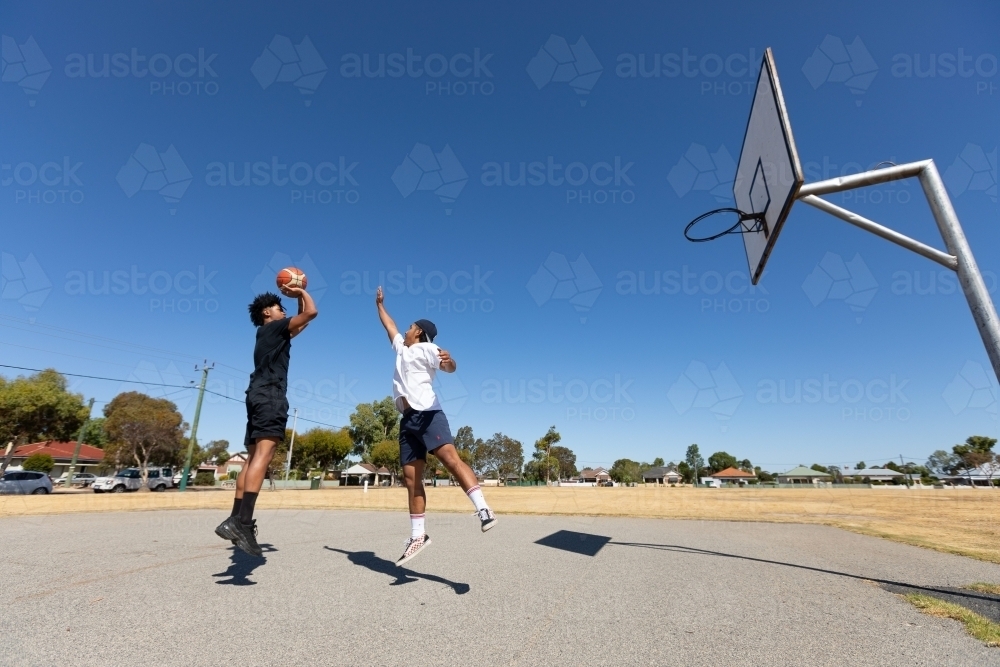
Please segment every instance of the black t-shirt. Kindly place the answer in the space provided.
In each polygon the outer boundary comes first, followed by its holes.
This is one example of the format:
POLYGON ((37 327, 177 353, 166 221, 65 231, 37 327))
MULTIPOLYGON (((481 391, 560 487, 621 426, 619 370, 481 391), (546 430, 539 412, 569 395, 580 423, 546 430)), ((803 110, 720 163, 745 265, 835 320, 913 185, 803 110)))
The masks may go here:
POLYGON ((291 338, 289 330, 290 318, 284 318, 258 327, 254 352, 254 371, 251 375, 248 393, 251 389, 267 386, 276 386, 283 392, 287 389, 287 376, 290 356, 291 338))

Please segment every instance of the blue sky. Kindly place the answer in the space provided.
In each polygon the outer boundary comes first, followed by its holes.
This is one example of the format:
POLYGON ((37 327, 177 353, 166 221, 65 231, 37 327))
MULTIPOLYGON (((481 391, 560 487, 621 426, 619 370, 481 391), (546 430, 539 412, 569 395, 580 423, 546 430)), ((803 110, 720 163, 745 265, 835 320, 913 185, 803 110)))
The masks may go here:
MULTIPOLYGON (((807 181, 858 171, 883 161, 936 160, 988 284, 996 288, 1000 266, 996 149, 1000 139, 999 8, 990 2, 842 4, 804 11, 801 3, 708 2, 679 8, 640 3, 505 4, 311 6, 121 3, 96 9, 66 2, 6 3, 0 10, 5 72, 0 91, 0 209, 4 222, 0 346, 5 364, 174 385, 197 379, 194 363, 214 361, 209 388, 242 400, 254 342, 245 304, 288 261, 307 269, 322 315, 293 346, 290 403, 315 422, 345 424, 354 403, 382 398, 391 391, 392 355, 366 288, 386 280, 389 310, 401 325, 424 316, 435 321, 460 370, 441 385, 452 427, 469 424, 480 438, 502 431, 530 446, 553 423, 584 465, 608 464, 618 458, 678 460, 691 442, 778 470, 802 463, 880 462, 899 455, 920 460, 973 434, 997 435, 997 385, 961 291, 941 267, 800 204, 794 208, 759 287, 750 289, 742 244, 736 236, 695 246, 680 234, 687 219, 731 201, 731 184, 763 49, 772 46, 807 181), (569 47, 576 79, 566 83, 545 66, 569 47)), ((890 184, 829 199, 931 244, 942 245, 916 182, 890 184)), ((243 438, 243 404, 209 395, 202 412, 199 440, 243 438)), ((104 403, 124 389, 166 392, 191 421, 194 391, 74 379, 73 388, 104 403)))

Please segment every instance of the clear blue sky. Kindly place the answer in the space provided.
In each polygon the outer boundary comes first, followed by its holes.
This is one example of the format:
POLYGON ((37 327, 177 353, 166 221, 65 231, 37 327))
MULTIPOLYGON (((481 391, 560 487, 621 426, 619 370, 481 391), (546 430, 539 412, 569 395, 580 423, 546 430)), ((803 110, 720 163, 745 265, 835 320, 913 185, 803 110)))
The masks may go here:
MULTIPOLYGON (((254 339, 245 304, 287 260, 309 270, 322 314, 293 345, 290 401, 308 419, 342 425, 355 402, 376 400, 391 392, 392 354, 366 290, 385 278, 389 310, 401 325, 423 316, 435 321, 460 370, 441 387, 453 429, 468 423, 481 438, 500 431, 530 445, 554 423, 583 465, 609 464, 618 458, 678 460, 692 442, 706 454, 722 449, 772 470, 812 463, 880 462, 901 455, 920 460, 973 434, 998 435, 996 382, 963 297, 940 267, 800 204, 794 209, 759 288, 748 290, 743 246, 736 237, 694 246, 680 234, 687 219, 728 202, 762 49, 773 47, 807 181, 847 173, 881 162, 934 158, 945 177, 974 252, 993 287, 1000 272, 996 153, 1000 132, 1000 8, 989 2, 851 3, 816 8, 799 2, 655 4, 649 3, 446 3, 342 6, 262 3, 116 3, 94 8, 67 2, 6 3, 0 8, 5 74, 0 89, 0 209, 4 222, 0 346, 4 364, 170 384, 196 380, 195 361, 216 361, 209 388, 242 400, 254 339)), ((831 200, 933 244, 941 243, 917 185, 898 183, 831 200)), ((238 449, 245 419, 242 403, 207 397, 199 440, 226 438, 238 449)), ((73 388, 104 403, 132 385, 81 379, 73 388)), ((195 392, 166 389, 191 421, 195 392)))

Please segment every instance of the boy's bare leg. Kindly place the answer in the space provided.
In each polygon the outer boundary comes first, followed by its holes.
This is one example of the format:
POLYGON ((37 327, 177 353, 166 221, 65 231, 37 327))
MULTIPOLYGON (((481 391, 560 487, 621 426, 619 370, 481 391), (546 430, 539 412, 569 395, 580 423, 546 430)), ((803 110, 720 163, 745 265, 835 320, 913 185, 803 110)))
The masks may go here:
POLYGON ((423 481, 423 476, 425 463, 422 459, 403 465, 403 473, 404 481, 408 494, 408 498, 409 510, 411 515, 421 515, 425 513, 426 505, 426 496, 423 481))
POLYGON ((469 490, 478 485, 478 481, 472 469, 462 460, 453 444, 447 444, 439 447, 432 452, 442 463, 452 476, 454 476, 464 491, 468 492, 469 490))
POLYGON ((242 500, 245 487, 246 473, 249 466, 249 461, 253 458, 256 447, 256 444, 251 444, 248 448, 248 454, 247 463, 240 470, 237 476, 236 483, 236 488, 235 499, 242 500))
POLYGON ((258 438, 256 444, 252 449, 246 466, 237 478, 237 489, 241 496, 246 492, 258 493, 262 487, 265 476, 277 445, 277 440, 269 438, 258 438), (240 489, 239 478, 245 474, 243 489, 240 489))

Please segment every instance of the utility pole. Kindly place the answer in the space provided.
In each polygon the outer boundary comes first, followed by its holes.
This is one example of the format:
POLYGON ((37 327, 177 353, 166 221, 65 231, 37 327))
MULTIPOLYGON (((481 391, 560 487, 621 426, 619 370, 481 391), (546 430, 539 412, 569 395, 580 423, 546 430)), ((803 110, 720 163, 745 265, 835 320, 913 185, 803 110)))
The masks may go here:
POLYGON ((90 421, 90 417, 95 400, 94 398, 90 398, 88 408, 88 416, 81 427, 77 438, 69 469, 68 468, 67 479, 64 488, 68 489, 72 487, 72 481, 75 470, 77 464, 78 456, 85 433, 85 430, 90 421))
POLYGON ((293 408, 293 425, 289 448, 286 461, 285 481, 287 482, 290 471, 290 466, 296 433, 298 408, 293 408))
MULTIPOLYGON (((200 385, 192 427, 191 435, 181 479, 179 491, 182 492, 186 490, 191 466, 193 451, 197 443, 197 432, 205 388, 209 371, 214 368, 214 364, 208 365, 206 359, 201 368, 203 374, 200 385)), ((194 370, 198 370, 197 365, 194 370)))

